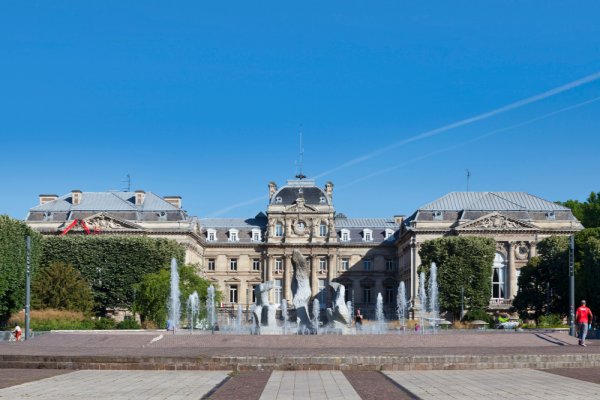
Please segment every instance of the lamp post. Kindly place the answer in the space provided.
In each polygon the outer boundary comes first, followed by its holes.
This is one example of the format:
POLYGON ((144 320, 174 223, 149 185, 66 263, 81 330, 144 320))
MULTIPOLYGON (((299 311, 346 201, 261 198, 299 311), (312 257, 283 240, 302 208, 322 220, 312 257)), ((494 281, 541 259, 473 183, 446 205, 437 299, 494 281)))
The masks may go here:
POLYGON ((28 340, 30 336, 29 331, 30 333, 30 292, 31 258, 31 238, 28 234, 25 239, 26 243, 26 290, 25 313, 25 340, 28 340))
POLYGON ((574 235, 571 235, 570 238, 569 261, 569 317, 569 336, 575 336, 575 324, 574 320, 575 316, 575 293, 574 270, 574 235))

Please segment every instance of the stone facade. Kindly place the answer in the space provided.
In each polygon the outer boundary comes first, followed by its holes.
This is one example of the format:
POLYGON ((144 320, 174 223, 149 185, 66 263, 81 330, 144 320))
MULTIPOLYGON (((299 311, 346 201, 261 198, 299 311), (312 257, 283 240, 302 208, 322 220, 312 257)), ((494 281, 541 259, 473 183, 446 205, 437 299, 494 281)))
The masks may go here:
POLYGON ((328 282, 337 281, 345 286, 346 298, 367 313, 373 310, 377 296, 380 292, 389 311, 394 309, 396 292, 399 282, 405 281, 411 300, 415 299, 418 286, 419 249, 422 243, 428 240, 451 235, 473 235, 493 238, 497 243, 490 308, 507 309, 516 292, 519 270, 535 254, 537 242, 551 235, 570 235, 583 228, 569 209, 522 192, 452 192, 420 208, 409 217, 377 218, 348 218, 336 211, 333 204, 333 184, 329 182, 322 188, 304 177, 288 181, 281 189, 273 181, 269 185, 269 199, 266 212, 247 219, 190 217, 181 208, 181 198, 177 196, 160 197, 150 192, 88 192, 74 191, 64 196, 40 195, 40 204, 30 209, 26 223, 43 234, 59 234, 70 228, 69 234, 84 234, 88 228, 92 234, 121 234, 171 238, 183 244, 186 250, 186 262, 197 265, 198 271, 216 284, 223 293, 224 306, 253 304, 253 288, 262 282, 275 280, 275 287, 270 292, 270 301, 277 304, 284 300, 291 306, 292 294, 292 252, 298 249, 310 264, 311 291, 325 308, 332 301, 328 282))

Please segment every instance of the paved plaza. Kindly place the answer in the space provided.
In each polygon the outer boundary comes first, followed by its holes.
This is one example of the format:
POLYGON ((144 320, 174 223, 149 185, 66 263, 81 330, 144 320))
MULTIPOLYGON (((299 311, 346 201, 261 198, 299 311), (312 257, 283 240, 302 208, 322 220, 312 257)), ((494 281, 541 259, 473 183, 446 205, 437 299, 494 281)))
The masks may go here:
MULTIPOLYGON (((248 384, 248 378, 225 371, 78 371, 0 389, 0 399, 79 399, 92 398, 97 400, 112 399, 162 399, 166 400, 199 399, 295 399, 299 400, 316 399, 470 399, 492 398, 513 399, 585 399, 600 398, 600 384, 562 376, 552 373, 527 369, 513 370, 449 371, 420 371, 366 372, 346 373, 339 371, 275 371, 268 373, 268 379, 255 388, 248 384), (369 383, 361 382, 360 374, 367 374, 369 383), (385 380, 392 382, 391 389, 382 387, 385 380), (226 395, 221 391, 228 385, 230 386, 226 395)), ((591 372, 574 369, 569 371, 573 375, 591 372)), ((596 368, 592 373, 600 380, 600 369, 596 368)))

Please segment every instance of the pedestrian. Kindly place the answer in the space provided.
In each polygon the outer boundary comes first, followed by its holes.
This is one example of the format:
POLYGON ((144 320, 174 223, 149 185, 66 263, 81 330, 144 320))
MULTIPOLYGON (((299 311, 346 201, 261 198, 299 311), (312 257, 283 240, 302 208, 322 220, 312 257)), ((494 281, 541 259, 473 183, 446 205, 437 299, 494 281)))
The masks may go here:
POLYGON ((359 308, 356 310, 355 319, 355 323, 357 330, 362 330, 363 317, 359 308))
POLYGON ((20 341, 20 338, 22 334, 22 331, 18 323, 15 324, 15 328, 13 331, 15 338, 17 342, 20 341))
POLYGON ((586 305, 586 300, 581 300, 581 306, 577 309, 575 319, 577 325, 579 337, 579 345, 586 347, 585 340, 587 335, 588 329, 591 324, 593 316, 591 311, 586 305))

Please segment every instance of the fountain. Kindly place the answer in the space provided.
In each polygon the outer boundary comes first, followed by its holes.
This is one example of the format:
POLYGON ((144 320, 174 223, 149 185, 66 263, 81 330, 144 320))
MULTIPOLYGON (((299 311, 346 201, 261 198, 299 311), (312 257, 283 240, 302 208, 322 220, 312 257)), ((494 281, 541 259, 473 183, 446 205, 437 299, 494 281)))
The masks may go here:
POLYGON ((425 273, 421 272, 419 276, 419 295, 418 293, 420 305, 419 313, 420 325, 421 333, 424 334, 425 328, 424 323, 426 318, 427 310, 426 311, 427 305, 426 282, 425 277, 425 273))
POLYGON ((397 305, 396 309, 400 326, 400 328, 404 333, 406 325, 406 314, 408 302, 407 303, 405 285, 404 281, 401 281, 398 288, 397 297, 397 305))
POLYGON ((319 324, 320 304, 318 298, 315 297, 313 301, 312 311, 313 313, 313 321, 312 319, 313 330, 315 334, 318 334, 319 328, 319 324))
POLYGON ((348 327, 350 327, 352 322, 352 319, 354 315, 354 313, 352 301, 347 301, 346 304, 350 318, 349 317, 348 327))
POLYGON ((380 334, 384 332, 386 327, 385 326, 385 322, 383 310, 383 299, 381 293, 378 293, 377 297, 376 308, 376 315, 375 313, 376 319, 376 332, 380 334))
POLYGON ((434 333, 439 322, 439 298, 437 280, 437 267, 435 263, 432 263, 430 268, 429 287, 429 305, 430 319, 433 333, 434 333))
POLYGON ((311 296, 311 290, 309 276, 310 272, 310 268, 304 257, 302 255, 298 250, 294 250, 292 257, 292 264, 294 269, 292 283, 292 288, 293 298, 292 302, 295 308, 297 321, 298 333, 302 334, 311 330, 313 323, 310 318, 309 314, 308 303, 311 296))
POLYGON ((180 300, 179 277, 177 263, 176 259, 172 258, 171 262, 170 287, 170 294, 168 304, 168 321, 170 321, 167 328, 172 330, 175 334, 175 330, 179 328, 180 320, 180 300))
POLYGON ((256 300, 253 312, 254 320, 253 333, 258 334, 266 334, 264 333, 273 334, 280 333, 276 321, 276 305, 269 303, 269 292, 274 286, 276 281, 268 281, 255 286, 254 291, 255 298, 256 300))
POLYGON ((288 318, 287 301, 284 299, 282 299, 280 309, 281 307, 281 315, 283 322, 283 334, 287 336, 288 328, 288 318))
POLYGON ((208 288, 207 292, 206 307, 207 312, 208 328, 214 331, 216 327, 215 298, 215 290, 213 285, 211 284, 208 288))
POLYGON ((243 309, 241 304, 239 304, 237 309, 236 326, 236 332, 238 333, 242 333, 243 327, 243 309))
POLYGON ((198 322, 199 312, 199 297, 197 291, 195 291, 189 295, 187 302, 186 310, 188 325, 188 327, 192 333, 198 322))

